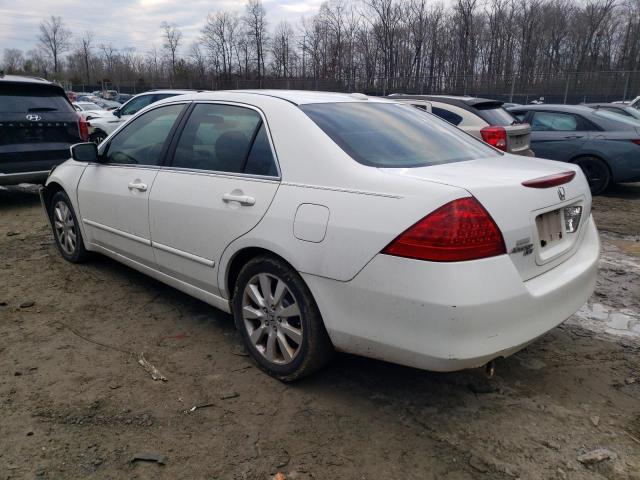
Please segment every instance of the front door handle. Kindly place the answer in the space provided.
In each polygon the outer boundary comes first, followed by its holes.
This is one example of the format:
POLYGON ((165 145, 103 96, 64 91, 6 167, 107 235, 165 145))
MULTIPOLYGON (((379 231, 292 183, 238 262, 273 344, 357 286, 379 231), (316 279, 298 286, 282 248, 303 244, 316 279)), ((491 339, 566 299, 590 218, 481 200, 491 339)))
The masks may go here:
POLYGON ((250 206, 255 205, 255 198, 250 196, 228 193, 223 195, 222 199, 224 203, 237 202, 241 205, 250 206))
POLYGON ((134 189, 143 192, 147 190, 147 185, 144 183, 135 181, 128 184, 129 191, 134 189))

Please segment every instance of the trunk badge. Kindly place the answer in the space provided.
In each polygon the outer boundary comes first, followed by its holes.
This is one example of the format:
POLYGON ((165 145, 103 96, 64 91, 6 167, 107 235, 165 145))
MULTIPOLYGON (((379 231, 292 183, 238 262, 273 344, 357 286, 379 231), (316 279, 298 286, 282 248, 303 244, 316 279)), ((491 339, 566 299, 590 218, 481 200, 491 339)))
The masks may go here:
POLYGON ((564 201, 566 197, 566 193, 564 187, 560 186, 557 191, 558 192, 558 196, 560 200, 560 201, 564 201))
POLYGON ((30 121, 36 122, 42 119, 43 118, 38 115, 32 114, 28 114, 30 115, 26 115, 26 119, 30 121))

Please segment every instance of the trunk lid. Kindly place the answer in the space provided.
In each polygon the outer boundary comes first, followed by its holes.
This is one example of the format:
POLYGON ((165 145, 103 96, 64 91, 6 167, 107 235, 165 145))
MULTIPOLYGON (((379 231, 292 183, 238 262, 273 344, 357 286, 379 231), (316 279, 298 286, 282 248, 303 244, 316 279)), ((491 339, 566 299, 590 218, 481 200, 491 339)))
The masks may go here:
POLYGON ((530 125, 525 123, 526 124, 516 124, 504 127, 507 135, 507 151, 514 154, 522 154, 526 152, 530 149, 530 138, 531 130, 530 125))
POLYGON ((386 173, 463 188, 480 201, 493 218, 503 234, 507 252, 524 281, 543 273, 565 261, 572 255, 579 244, 591 210, 591 197, 587 183, 579 168, 572 165, 545 160, 506 155, 502 156, 419 168, 395 169, 383 169, 386 173), (566 184, 546 188, 534 188, 522 186, 523 182, 568 171, 576 171, 575 177, 566 184), (564 214, 569 219, 567 207, 582 207, 581 217, 574 232, 568 232, 564 214))

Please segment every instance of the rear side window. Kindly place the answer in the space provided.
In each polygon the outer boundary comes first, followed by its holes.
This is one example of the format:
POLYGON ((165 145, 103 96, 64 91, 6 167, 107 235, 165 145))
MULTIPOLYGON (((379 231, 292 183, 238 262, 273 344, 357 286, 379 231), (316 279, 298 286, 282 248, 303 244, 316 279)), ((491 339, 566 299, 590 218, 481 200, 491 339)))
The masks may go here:
POLYGON ((463 118, 459 115, 455 113, 445 109, 437 107, 432 107, 432 113, 454 125, 458 126, 462 122, 463 118))
POLYGON ((237 106, 218 104, 197 104, 193 110, 179 139, 175 152, 172 166, 182 168, 234 173, 245 173, 259 175, 277 175, 274 159, 261 116, 255 110, 237 106))
POLYGON ((513 111, 509 112, 519 121, 522 122, 524 122, 525 118, 526 118, 527 112, 519 111, 513 111))
POLYGON ((518 122, 518 120, 508 111, 494 103, 482 105, 484 104, 473 106, 477 114, 490 125, 495 126, 508 126, 518 122))
POLYGON ((501 155, 497 151, 471 136, 461 135, 458 129, 432 115, 427 115, 408 105, 360 102, 356 103, 345 102, 343 103, 309 104, 299 106, 331 139, 356 161, 367 166, 396 168, 401 167, 419 167, 501 155))
POLYGON ((24 84, 8 82, 0 82, 0 112, 5 113, 25 113, 48 112, 73 112, 74 110, 62 90, 52 86, 35 84, 24 84))

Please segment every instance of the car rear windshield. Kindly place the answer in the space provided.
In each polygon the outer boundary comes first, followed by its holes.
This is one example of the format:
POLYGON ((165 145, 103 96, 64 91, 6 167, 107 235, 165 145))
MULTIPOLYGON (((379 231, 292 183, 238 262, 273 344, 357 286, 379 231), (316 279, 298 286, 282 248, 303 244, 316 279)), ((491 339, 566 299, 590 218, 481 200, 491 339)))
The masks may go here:
POLYGON ((632 117, 626 116, 623 114, 609 111, 605 111, 601 109, 595 111, 594 115, 598 117, 624 124, 628 126, 635 127, 640 127, 640 121, 632 117))
POLYGON ((501 155, 496 151, 435 116, 406 105, 379 103, 344 103, 307 104, 299 106, 331 139, 356 161, 367 166, 394 168, 419 167, 501 155))
POLYGON ((22 113, 55 111, 62 112, 73 112, 73 109, 67 100, 62 90, 52 86, 36 84, 24 84, 8 82, 0 82, 0 113, 22 113))
POLYGON ((500 106, 502 105, 495 103, 488 103, 484 104, 473 105, 478 115, 490 125, 495 126, 508 126, 519 122, 513 115, 500 106))

